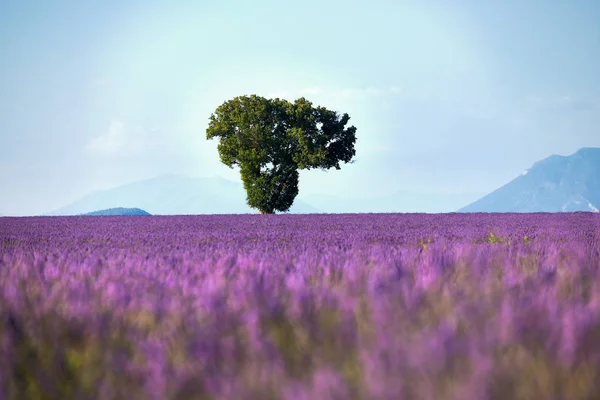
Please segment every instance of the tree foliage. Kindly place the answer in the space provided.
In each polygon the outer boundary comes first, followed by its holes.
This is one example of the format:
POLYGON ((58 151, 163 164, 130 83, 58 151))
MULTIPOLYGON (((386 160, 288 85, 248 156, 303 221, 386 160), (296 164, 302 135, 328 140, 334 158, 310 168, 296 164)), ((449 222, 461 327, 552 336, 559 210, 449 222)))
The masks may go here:
POLYGON ((221 161, 231 168, 239 166, 242 179, 247 195, 247 202, 250 207, 256 208, 262 213, 271 213, 289 210, 298 192, 299 175, 298 170, 319 168, 323 170, 334 168, 339 170, 341 162, 349 163, 355 154, 356 128, 352 126, 345 128, 350 118, 347 114, 340 115, 321 106, 315 107, 306 98, 299 98, 292 103, 282 99, 268 99, 254 95, 237 97, 220 105, 210 117, 209 125, 206 131, 207 139, 219 138, 218 150, 221 161))

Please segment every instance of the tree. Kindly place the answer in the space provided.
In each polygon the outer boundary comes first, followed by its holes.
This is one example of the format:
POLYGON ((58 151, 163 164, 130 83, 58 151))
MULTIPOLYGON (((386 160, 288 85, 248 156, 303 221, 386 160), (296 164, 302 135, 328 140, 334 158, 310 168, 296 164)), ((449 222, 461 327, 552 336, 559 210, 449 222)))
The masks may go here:
POLYGON ((218 150, 221 161, 229 167, 239 166, 242 179, 247 195, 247 203, 251 208, 256 208, 263 214, 271 214, 277 211, 288 211, 298 193, 299 169, 340 169, 340 162, 349 163, 355 154, 356 128, 352 126, 345 128, 350 118, 347 114, 340 115, 323 107, 313 107, 312 103, 304 98, 300 98, 291 103, 283 99, 268 99, 254 95, 237 97, 220 105, 210 117, 210 122, 206 131, 207 139, 219 138, 218 150))

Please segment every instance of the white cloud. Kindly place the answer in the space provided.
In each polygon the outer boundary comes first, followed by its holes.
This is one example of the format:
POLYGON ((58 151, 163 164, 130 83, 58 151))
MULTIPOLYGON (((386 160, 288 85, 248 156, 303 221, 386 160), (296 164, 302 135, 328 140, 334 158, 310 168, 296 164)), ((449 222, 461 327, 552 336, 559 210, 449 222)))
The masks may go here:
POLYGON ((147 129, 139 125, 130 126, 119 120, 113 119, 104 133, 92 139, 85 147, 87 151, 97 156, 107 157, 124 155, 131 156, 138 156, 142 155, 147 156, 151 154, 162 153, 166 151, 170 151, 174 143, 172 137, 166 138, 162 129, 156 126, 151 129, 147 129))
POLYGON ((340 97, 350 99, 348 98, 360 99, 375 96, 379 96, 385 93, 381 88, 371 86, 364 88, 348 88, 336 91, 333 94, 340 97))
POLYGON ((124 124, 122 121, 112 119, 106 132, 94 138, 85 148, 93 153, 103 155, 112 155, 117 153, 122 150, 125 145, 126 139, 126 134, 124 124))
POLYGON ((392 93, 399 93, 401 92, 401 88, 397 86, 391 86, 389 90, 392 93))

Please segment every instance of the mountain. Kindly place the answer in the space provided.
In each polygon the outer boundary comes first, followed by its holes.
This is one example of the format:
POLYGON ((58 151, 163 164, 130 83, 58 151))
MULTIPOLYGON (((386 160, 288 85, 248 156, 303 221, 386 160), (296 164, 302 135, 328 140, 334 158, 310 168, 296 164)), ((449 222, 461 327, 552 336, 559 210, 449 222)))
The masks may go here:
POLYGON ((80 215, 87 216, 148 216, 152 215, 142 209, 136 208, 111 208, 108 209, 90 212, 82 214, 80 215))
POLYGON ((437 213, 452 212, 462 205, 478 198, 481 194, 466 193, 458 194, 438 194, 398 191, 389 195, 372 198, 344 198, 337 196, 318 194, 311 194, 298 197, 327 213, 392 213, 396 212, 409 213, 437 213))
POLYGON ((459 212, 574 212, 579 211, 598 212, 600 208, 600 148, 583 148, 569 156, 553 155, 535 163, 532 167, 510 182, 491 193, 459 210, 459 212))
MULTIPOLYGON (((102 210, 119 207, 138 207, 154 215, 230 214, 257 213, 246 204, 246 193, 242 184, 218 177, 204 178, 193 178, 169 174, 158 177, 128 184, 111 189, 93 192, 74 202, 50 213, 47 215, 76 215, 86 213, 95 210, 102 210)), ((296 200, 289 213, 315 213, 320 211, 301 200, 296 200)))

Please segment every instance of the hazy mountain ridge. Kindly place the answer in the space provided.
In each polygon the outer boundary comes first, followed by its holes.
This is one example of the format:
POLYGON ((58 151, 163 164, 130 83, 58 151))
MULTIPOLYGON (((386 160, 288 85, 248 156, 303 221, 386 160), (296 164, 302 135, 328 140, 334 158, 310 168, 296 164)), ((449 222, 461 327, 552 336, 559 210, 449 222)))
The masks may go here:
POLYGON ((82 214, 80 215, 84 216, 151 216, 151 214, 141 209, 137 208, 125 208, 119 207, 117 208, 113 208, 102 210, 95 211, 82 214))
POLYGON ((600 148, 583 148, 569 156, 553 155, 537 162, 515 179, 480 199, 460 209, 459 212, 571 212, 582 211, 597 212, 600 207, 600 148))
MULTIPOLYGON (((192 178, 169 174, 154 178, 130 183, 111 189, 95 191, 68 205, 52 212, 47 215, 77 215, 114 208, 140 208, 153 215, 235 214, 257 213, 246 204, 246 193, 242 184, 219 177, 205 178, 192 178)), ((367 199, 346 198, 322 194, 298 195, 289 213, 323 213, 420 212, 437 213, 454 211, 462 205, 477 198, 480 194, 429 194, 402 192, 397 192, 390 195, 367 199)))
POLYGON ((319 194, 311 194, 300 197, 305 201, 319 208, 328 213, 438 213, 453 212, 458 208, 466 203, 474 200, 481 196, 481 194, 468 193, 448 194, 415 193, 403 191, 399 191, 388 195, 378 197, 358 199, 359 198, 343 198, 338 196, 319 194))
MULTIPOLYGON (((368 199, 357 199, 321 194, 298 195, 289 213, 355 213, 366 212, 437 213, 452 212, 458 209, 462 212, 568 212, 583 211, 598 212, 600 208, 600 148, 583 148, 569 156, 553 155, 537 162, 512 181, 481 198, 475 194, 429 194, 400 191, 389 195, 368 199)), ((242 184, 219 177, 203 178, 192 178, 170 174, 121 186, 111 189, 93 192, 76 201, 49 214, 54 215, 75 215, 114 208, 139 208, 153 215, 240 214, 258 212, 246 205, 246 193, 242 184)))
MULTIPOLYGON (((169 174, 154 178, 126 184, 115 188, 93 192, 74 202, 50 213, 47 215, 76 215, 98 210, 122 207, 129 208, 140 208, 153 215, 185 215, 208 214, 232 214, 257 213, 246 204, 246 193, 241 183, 233 182, 220 177, 202 178, 193 178, 169 174)), ((297 200, 289 211, 293 213, 314 213, 320 211, 310 205, 297 200)))

